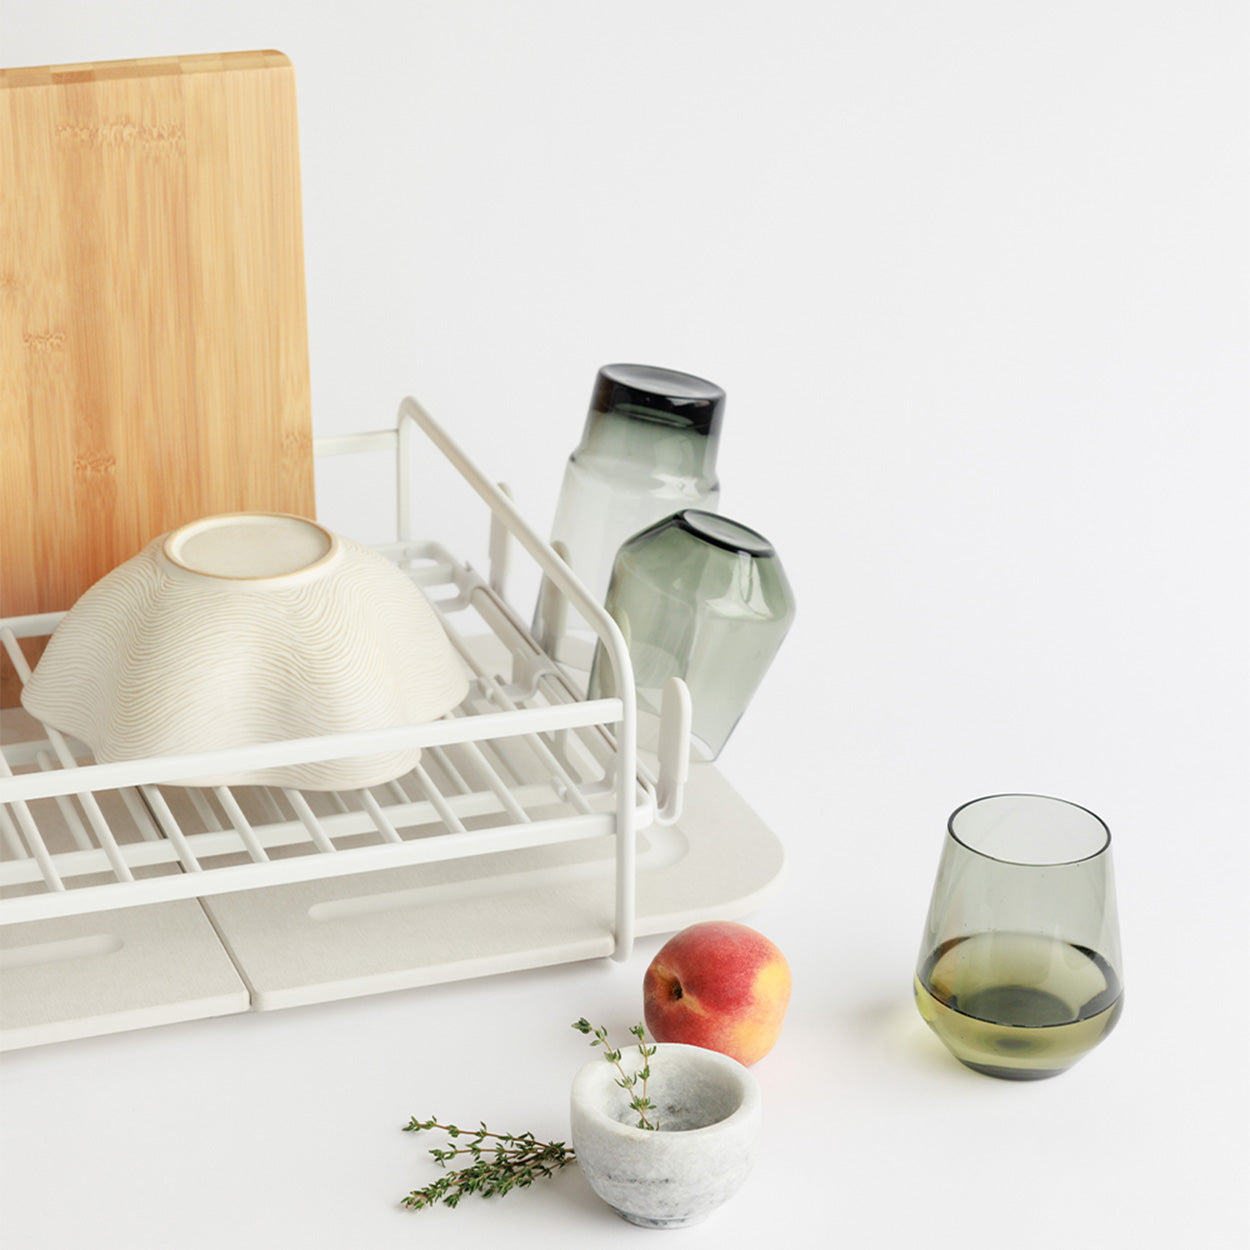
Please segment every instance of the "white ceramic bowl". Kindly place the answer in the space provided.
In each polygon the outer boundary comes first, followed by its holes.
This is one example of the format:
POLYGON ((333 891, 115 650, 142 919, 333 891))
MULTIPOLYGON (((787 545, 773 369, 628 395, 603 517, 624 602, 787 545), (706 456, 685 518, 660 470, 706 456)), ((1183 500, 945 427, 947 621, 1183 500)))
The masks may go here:
MULTIPOLYGON (((22 695, 23 705, 39 720, 86 743, 100 762, 189 753, 295 738, 404 725, 435 719, 456 706, 468 691, 467 675, 434 610, 419 589, 382 555, 300 517, 239 512, 196 520, 154 541, 90 588, 63 618, 22 695)), ((419 748, 381 755, 264 769, 226 776, 194 778, 196 784, 271 784, 310 789, 356 788, 388 782, 415 766, 419 748)))

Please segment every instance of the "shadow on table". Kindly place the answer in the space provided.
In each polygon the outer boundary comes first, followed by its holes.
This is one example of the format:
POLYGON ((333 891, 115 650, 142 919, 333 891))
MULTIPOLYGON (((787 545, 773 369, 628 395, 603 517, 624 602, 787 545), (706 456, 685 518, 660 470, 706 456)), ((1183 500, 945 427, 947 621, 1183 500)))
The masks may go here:
POLYGON ((924 1022, 910 998, 887 998, 857 1005, 849 1011, 845 1019, 846 1027, 875 1053, 891 1064, 902 1064, 913 1070, 954 1075, 967 1072, 949 1053, 924 1022))

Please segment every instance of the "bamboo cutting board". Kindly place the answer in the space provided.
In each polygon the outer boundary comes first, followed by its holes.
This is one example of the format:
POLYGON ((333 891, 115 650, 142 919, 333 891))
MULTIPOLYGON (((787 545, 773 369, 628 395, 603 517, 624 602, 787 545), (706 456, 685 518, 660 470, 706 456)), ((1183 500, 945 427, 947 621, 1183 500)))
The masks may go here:
MULTIPOLYGON (((158 534, 201 515, 242 509, 314 515, 310 395, 294 71, 278 52, 246 53, 0 70, 0 616, 65 610, 91 584, 158 534)), ((6 706, 14 702, 13 672, 5 656, 6 706)))

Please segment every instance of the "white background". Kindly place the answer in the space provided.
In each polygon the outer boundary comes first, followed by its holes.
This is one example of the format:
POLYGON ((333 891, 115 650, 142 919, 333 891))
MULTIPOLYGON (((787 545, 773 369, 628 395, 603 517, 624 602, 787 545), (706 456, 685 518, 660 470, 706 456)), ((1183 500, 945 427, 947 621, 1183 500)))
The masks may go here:
MULTIPOLYGON (((600 363, 635 359, 712 377, 730 394, 720 460, 723 510, 772 537, 796 586, 799 620, 720 766, 786 844, 790 876, 778 900, 749 919, 790 955, 796 990, 782 1043, 756 1068, 766 1096, 766 1153, 745 1193, 681 1245, 853 1244, 861 1247, 1243 1245, 1247 1227, 1247 575, 1247 14, 1244 4, 1147 0, 757 3, 426 0, 352 3, 0 0, 0 65, 23 65, 276 46, 293 58, 298 79, 315 432, 389 426, 400 396, 414 392, 544 530, 600 363), (910 974, 947 813, 966 798, 1003 789, 1055 793, 1105 816, 1115 837, 1128 997, 1123 1022, 1108 1043, 1061 1080, 1021 1086, 973 1076, 949 1059, 910 1006, 910 974)), ((0 1231, 7 1247, 285 1246, 558 1245, 644 1238, 600 1206, 577 1173, 499 1203, 410 1215, 395 1200, 432 1176, 423 1144, 397 1131, 410 1115, 432 1113, 564 1136, 567 1083, 587 1052, 566 1024, 583 1013, 621 1029, 637 1018, 650 938, 627 964, 593 963, 306 1009, 177 1026, 12 1054, 0 1068, 0 1231)), ((321 493, 322 518, 363 539, 385 538, 388 519, 368 482, 336 479, 321 493)))

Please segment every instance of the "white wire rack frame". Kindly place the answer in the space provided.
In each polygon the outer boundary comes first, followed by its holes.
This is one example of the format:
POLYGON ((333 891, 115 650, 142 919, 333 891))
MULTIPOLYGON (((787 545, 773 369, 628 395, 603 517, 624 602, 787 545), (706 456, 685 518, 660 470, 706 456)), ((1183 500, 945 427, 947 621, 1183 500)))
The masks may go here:
MULTIPOLYGON (((318 457, 393 450, 398 507, 397 540, 378 548, 425 590, 471 674, 470 695, 459 708, 436 722, 129 761, 96 763, 86 747, 27 717, 16 735, 6 731, 0 758, 0 925, 95 912, 597 837, 614 839, 614 959, 627 959, 634 941, 636 833, 658 818, 667 824, 677 815, 688 746, 684 733, 669 731, 657 778, 638 765, 633 675, 624 639, 614 621, 517 511, 506 494, 483 474, 414 399, 406 398, 393 429, 316 440, 318 457), (535 642, 504 597, 505 572, 512 545, 519 545, 591 626, 616 674, 617 698, 587 700, 535 642), (489 508, 491 533, 488 577, 484 578, 440 544, 414 535, 412 474, 423 434, 489 508), (314 794, 276 787, 184 787, 178 779, 393 751, 421 746, 419 766, 395 782, 365 790, 314 794), (468 619, 492 635, 510 659, 508 675, 484 666, 458 622, 468 619)), ((30 674, 18 640, 49 634, 63 613, 0 620, 0 638, 23 680, 30 674)))

